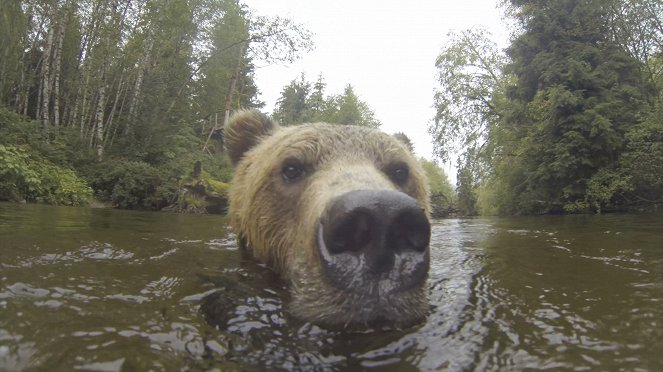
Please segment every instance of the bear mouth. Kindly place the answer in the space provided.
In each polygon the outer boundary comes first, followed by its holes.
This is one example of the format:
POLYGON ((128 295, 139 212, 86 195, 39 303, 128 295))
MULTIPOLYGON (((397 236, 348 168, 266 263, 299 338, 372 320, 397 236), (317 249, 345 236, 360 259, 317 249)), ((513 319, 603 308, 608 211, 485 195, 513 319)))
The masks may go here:
POLYGON ((326 289, 322 299, 318 291, 309 292, 298 301, 298 306, 311 307, 301 302, 310 302, 327 309, 325 316, 330 322, 358 323, 371 324, 380 319, 395 322, 407 322, 422 318, 426 308, 425 283, 428 276, 429 264, 429 245, 431 228, 426 214, 415 199, 404 193, 392 190, 372 189, 349 191, 334 198, 316 222, 313 233, 318 257, 319 273, 326 289))
POLYGON ((362 250, 335 251, 334 247, 330 248, 325 241, 326 229, 324 223, 317 223, 317 246, 323 275, 327 282, 335 288, 362 300, 365 306, 371 307, 370 302, 378 306, 383 302, 422 287, 427 279, 429 264, 429 253, 427 249, 423 252, 405 250, 398 252, 394 252, 379 246, 377 247, 372 246, 362 250))

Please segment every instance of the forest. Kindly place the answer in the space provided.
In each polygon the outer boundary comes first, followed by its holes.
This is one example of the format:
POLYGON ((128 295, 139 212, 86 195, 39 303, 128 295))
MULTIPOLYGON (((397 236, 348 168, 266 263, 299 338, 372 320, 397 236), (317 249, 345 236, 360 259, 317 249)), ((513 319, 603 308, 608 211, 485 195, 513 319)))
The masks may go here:
MULTIPOLYGON (((158 210, 175 203, 191 175, 204 180, 202 186, 222 194, 233 173, 222 151, 222 126, 229 113, 238 108, 262 107, 254 79, 255 63, 288 63, 312 48, 311 33, 287 18, 259 16, 235 0, 91 0, 24 1, 3 0, 0 21, 0 143, 0 199, 70 205, 88 204, 93 200, 119 208, 158 210)), ((200 182, 188 188, 194 191, 200 182)))
MULTIPOLYGON (((233 172, 223 150, 223 124, 235 109, 263 107, 254 75, 256 64, 290 63, 314 48, 314 36, 296 21, 276 15, 260 16, 237 0, 2 0, 0 19, 0 200, 68 205, 98 204, 128 209, 216 212, 223 211, 224 195, 233 172)), ((428 128, 439 161, 458 159, 457 183, 454 188, 434 161, 420 159, 430 179, 434 214, 497 215, 580 213, 656 209, 663 201, 663 4, 658 0, 508 0, 500 5, 513 26, 511 39, 506 49, 500 49, 484 29, 475 28, 449 34, 436 60, 437 89, 430 100, 437 111, 428 128)), ((312 83, 303 74, 284 87, 271 117, 286 125, 315 121, 381 127, 379 118, 349 82, 343 92, 328 94, 322 74, 312 83)), ((412 146, 405 133, 396 133, 400 139, 412 146)))
POLYGON ((655 210, 663 201, 663 5, 660 0, 560 0, 546 1, 510 0, 503 3, 506 14, 514 23, 513 35, 506 49, 501 51, 482 28, 452 34, 436 61, 439 85, 433 100, 437 113, 429 128, 436 151, 442 159, 448 159, 454 152, 458 154, 457 206, 467 215, 508 215, 564 213, 596 213, 627 210, 655 210))

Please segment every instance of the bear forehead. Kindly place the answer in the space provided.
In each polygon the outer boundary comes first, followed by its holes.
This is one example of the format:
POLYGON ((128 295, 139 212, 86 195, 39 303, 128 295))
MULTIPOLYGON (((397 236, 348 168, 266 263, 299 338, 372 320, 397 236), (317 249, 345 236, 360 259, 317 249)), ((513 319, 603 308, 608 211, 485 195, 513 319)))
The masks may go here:
POLYGON ((255 150, 261 153, 267 152, 271 154, 270 158, 277 162, 289 158, 296 158, 309 163, 319 163, 335 158, 341 158, 349 160, 361 158, 367 158, 379 163, 384 163, 398 159, 404 161, 412 156, 398 140, 389 135, 374 129, 351 126, 336 125, 321 123, 282 128, 262 142, 255 150))

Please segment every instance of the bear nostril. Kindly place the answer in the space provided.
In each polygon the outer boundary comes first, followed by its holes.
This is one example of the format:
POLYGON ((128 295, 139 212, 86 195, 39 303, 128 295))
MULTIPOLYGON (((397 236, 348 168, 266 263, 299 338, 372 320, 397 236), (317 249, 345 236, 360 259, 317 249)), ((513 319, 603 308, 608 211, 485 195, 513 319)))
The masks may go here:
POLYGON ((425 251, 428 246, 431 232, 429 223, 422 211, 416 210, 406 210, 395 217, 388 230, 387 244, 391 246, 389 248, 395 251, 404 251, 411 250, 419 252, 425 251))
POLYGON ((329 235, 325 236, 325 242, 330 253, 335 254, 346 252, 354 252, 359 251, 370 243, 372 238, 371 216, 359 210, 352 213, 340 224, 332 228, 329 235))
POLYGON ((431 228, 425 212, 415 199, 404 193, 388 190, 354 190, 341 195, 334 200, 321 216, 317 229, 317 245, 320 255, 321 265, 325 278, 337 288, 371 296, 404 291, 420 286, 427 277, 429 265, 429 243, 431 228))

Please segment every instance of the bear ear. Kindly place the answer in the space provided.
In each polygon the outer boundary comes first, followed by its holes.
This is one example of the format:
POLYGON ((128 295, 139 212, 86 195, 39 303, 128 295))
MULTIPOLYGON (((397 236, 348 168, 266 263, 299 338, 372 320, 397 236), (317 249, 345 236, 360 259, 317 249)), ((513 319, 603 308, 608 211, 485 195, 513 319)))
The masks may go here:
POLYGON ((231 117, 224 129, 224 139, 225 147, 233 165, 236 165, 246 152, 259 143, 263 138, 272 134, 278 127, 268 116, 256 110, 240 110, 231 117))

